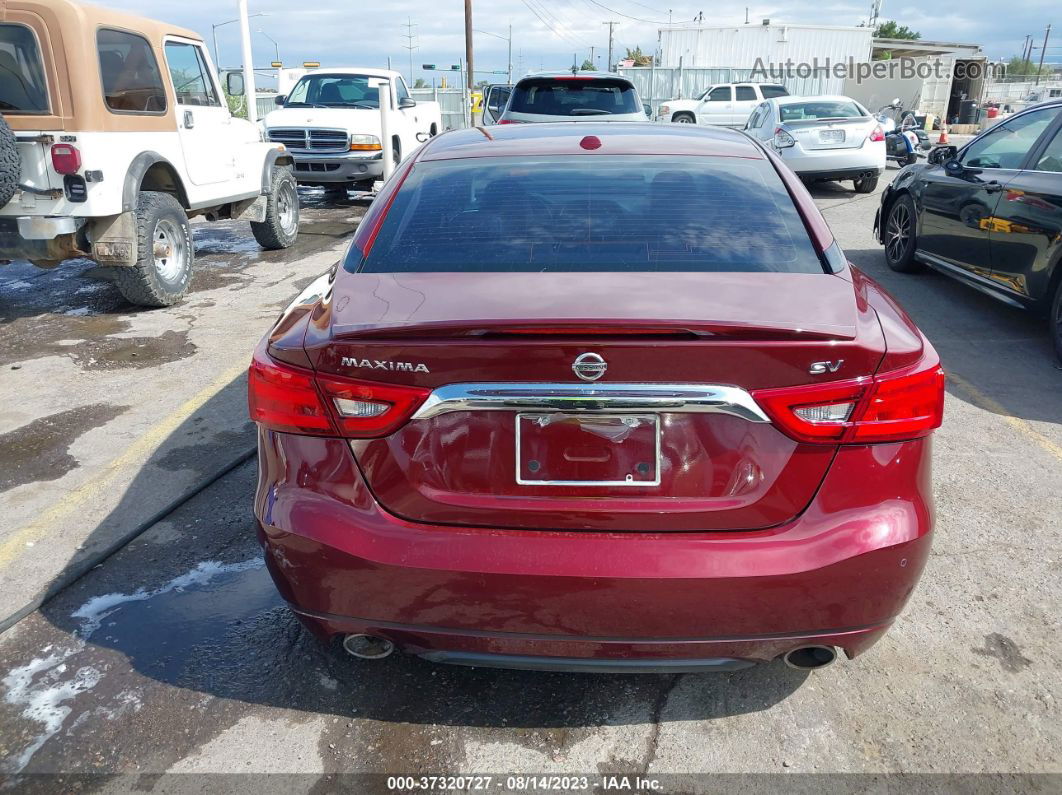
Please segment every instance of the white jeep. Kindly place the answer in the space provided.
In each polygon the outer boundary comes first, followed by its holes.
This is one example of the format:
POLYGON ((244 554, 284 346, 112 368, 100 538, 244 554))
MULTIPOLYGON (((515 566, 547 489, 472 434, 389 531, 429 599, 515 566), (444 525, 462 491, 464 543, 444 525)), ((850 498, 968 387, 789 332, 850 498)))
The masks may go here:
POLYGON ((231 115, 201 36, 161 22, 64 0, 7 0, 0 31, 0 263, 22 258, 46 268, 72 256, 86 256, 113 268, 114 282, 128 301, 148 307, 176 304, 189 288, 194 254, 189 217, 249 220, 256 240, 266 249, 288 248, 298 235, 299 203, 290 154, 279 144, 264 142, 255 125, 231 115))

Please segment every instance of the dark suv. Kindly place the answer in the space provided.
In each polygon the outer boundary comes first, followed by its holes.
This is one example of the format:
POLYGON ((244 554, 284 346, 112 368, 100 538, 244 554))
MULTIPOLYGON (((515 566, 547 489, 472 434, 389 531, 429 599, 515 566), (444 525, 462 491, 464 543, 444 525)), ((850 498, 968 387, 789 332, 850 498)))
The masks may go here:
POLYGON ((1011 305, 1048 313, 1055 350, 1062 359, 1062 198, 1062 98, 1034 106, 990 128, 960 149, 942 146, 930 153, 929 162, 905 167, 884 192, 874 226, 879 240, 884 244, 887 264, 895 271, 915 272, 927 266, 943 271, 1011 305))

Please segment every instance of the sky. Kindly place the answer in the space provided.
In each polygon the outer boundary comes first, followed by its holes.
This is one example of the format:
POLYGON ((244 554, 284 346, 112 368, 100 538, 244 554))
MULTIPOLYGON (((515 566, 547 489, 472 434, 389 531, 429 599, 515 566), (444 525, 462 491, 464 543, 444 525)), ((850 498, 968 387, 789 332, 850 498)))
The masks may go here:
MULTIPOLYGON (((380 0, 374 3, 346 0, 249 0, 250 12, 265 15, 251 19, 254 65, 268 67, 278 51, 285 65, 298 66, 306 59, 334 66, 384 66, 390 56, 393 67, 411 77, 407 33, 413 33, 413 79, 439 77, 445 73, 421 71, 421 63, 457 64, 464 53, 463 0, 380 0)), ((508 28, 512 25, 513 71, 569 68, 576 53, 581 64, 594 47, 595 60, 604 69, 608 40, 607 20, 615 20, 615 49, 640 46, 647 53, 654 51, 659 23, 690 21, 703 10, 705 24, 743 24, 748 0, 706 2, 670 0, 473 0, 474 49, 477 79, 498 79, 478 71, 506 69, 508 28)), ((1062 5, 1056 0, 1025 0, 1007 5, 1003 14, 999 0, 923 0, 919 2, 883 0, 879 15, 921 32, 923 38, 980 44, 991 59, 1006 59, 1020 52, 1028 33, 1041 45, 1047 23, 1056 23, 1046 60, 1062 63, 1062 5)), ((237 0, 92 0, 97 3, 169 21, 199 31, 209 43, 213 25, 237 17, 237 0)), ((870 2, 792 0, 787 3, 747 6, 752 22, 767 18, 780 22, 838 25, 860 24, 870 16, 870 2)), ((216 28, 222 67, 241 65, 238 24, 216 28)))

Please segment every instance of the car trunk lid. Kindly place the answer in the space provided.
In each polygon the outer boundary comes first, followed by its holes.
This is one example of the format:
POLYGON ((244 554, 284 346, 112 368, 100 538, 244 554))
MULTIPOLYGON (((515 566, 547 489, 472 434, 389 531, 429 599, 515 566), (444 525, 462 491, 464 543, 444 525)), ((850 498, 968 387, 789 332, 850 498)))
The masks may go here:
POLYGON ((488 527, 609 531, 746 530, 774 526, 798 514, 811 500, 834 455, 833 445, 796 443, 748 405, 751 390, 817 382, 808 367, 819 361, 841 362, 833 379, 873 374, 884 351, 878 320, 847 279, 827 274, 735 273, 507 273, 343 274, 328 305, 307 332, 306 352, 319 372, 366 380, 425 387, 436 390, 411 421, 384 438, 352 440, 351 447, 371 489, 385 508, 409 520, 488 527))
POLYGON ((815 119, 792 121, 787 121, 781 126, 799 142, 805 150, 822 150, 858 148, 863 145, 876 123, 873 119, 863 118, 839 119, 815 119))

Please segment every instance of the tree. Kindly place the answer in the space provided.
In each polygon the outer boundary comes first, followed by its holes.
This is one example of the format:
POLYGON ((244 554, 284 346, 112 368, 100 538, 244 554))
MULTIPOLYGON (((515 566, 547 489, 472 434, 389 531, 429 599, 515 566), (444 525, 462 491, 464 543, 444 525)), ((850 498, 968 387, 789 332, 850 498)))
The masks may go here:
POLYGON ((587 57, 579 68, 580 71, 594 71, 595 67, 592 61, 587 57))
POLYGON ((1015 56, 1007 62, 1006 69, 1006 75, 1011 76, 1035 76, 1038 72, 1042 75, 1047 75, 1051 73, 1051 69, 1045 65, 1042 69, 1035 63, 1030 60, 1015 56))
POLYGON ((894 21, 889 20, 882 23, 875 29, 874 34, 875 38, 899 39, 904 40, 917 40, 921 39, 921 34, 908 28, 907 26, 900 26, 894 21))
POLYGON ((629 48, 626 48, 626 58, 633 61, 635 66, 648 66, 652 64, 652 56, 644 54, 639 46, 633 49, 629 48))
POLYGON ((425 88, 429 87, 426 81, 422 78, 416 78, 413 88, 425 88))

